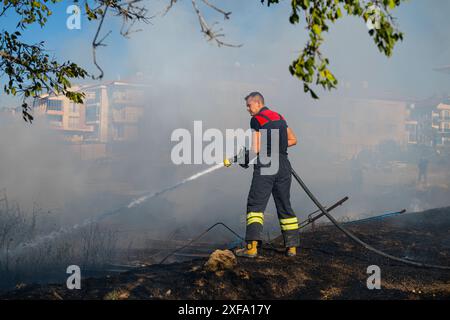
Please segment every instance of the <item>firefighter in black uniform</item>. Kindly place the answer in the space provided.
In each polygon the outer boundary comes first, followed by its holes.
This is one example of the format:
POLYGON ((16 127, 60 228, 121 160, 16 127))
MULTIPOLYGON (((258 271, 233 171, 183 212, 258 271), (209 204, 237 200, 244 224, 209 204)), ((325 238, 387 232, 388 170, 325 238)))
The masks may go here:
POLYGON ((290 203, 291 172, 291 168, 287 152, 287 148, 296 144, 297 140, 293 130, 288 127, 284 117, 264 106, 264 97, 258 92, 252 92, 245 98, 247 109, 252 117, 250 124, 252 131, 252 151, 258 155, 254 168, 253 176, 247 202, 246 248, 236 250, 236 255, 251 258, 257 257, 257 247, 261 244, 264 219, 264 214, 270 195, 273 195, 285 244, 287 256, 296 256, 296 248, 299 244, 298 221, 290 203), (262 144, 267 145, 267 155, 272 159, 279 156, 278 169, 275 174, 265 174, 260 171, 265 166, 270 166, 273 161, 268 164, 260 160, 260 153, 262 144), (279 142, 277 154, 271 150, 271 136, 276 137, 273 130, 278 130, 279 142))

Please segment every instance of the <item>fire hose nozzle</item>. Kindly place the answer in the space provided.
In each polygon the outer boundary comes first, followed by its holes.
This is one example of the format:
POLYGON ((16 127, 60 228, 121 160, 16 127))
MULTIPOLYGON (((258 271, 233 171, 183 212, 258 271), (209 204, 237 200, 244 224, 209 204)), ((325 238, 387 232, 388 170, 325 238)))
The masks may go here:
POLYGON ((244 147, 242 147, 240 151, 235 155, 233 157, 224 159, 223 163, 225 167, 229 167, 234 163, 236 163, 242 159, 245 159, 245 164, 240 164, 241 166, 248 167, 248 165, 249 151, 244 147))

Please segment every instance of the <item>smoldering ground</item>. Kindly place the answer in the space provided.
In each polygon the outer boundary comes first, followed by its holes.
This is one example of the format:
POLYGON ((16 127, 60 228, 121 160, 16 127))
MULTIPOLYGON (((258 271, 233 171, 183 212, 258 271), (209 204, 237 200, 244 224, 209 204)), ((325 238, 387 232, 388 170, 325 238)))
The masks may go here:
MULTIPOLYGON (((313 101, 302 92, 299 81, 291 77, 287 68, 306 40, 301 26, 291 26, 288 21, 289 5, 285 3, 270 9, 261 6, 256 2, 229 1, 226 5, 233 13, 232 20, 223 24, 228 42, 245 44, 240 48, 216 48, 201 37, 195 15, 187 6, 181 5, 128 40, 116 40, 98 53, 108 79, 125 79, 138 71, 145 75, 143 81, 150 85, 146 94, 145 113, 141 120, 138 140, 121 146, 109 163, 87 163, 79 160, 39 118, 32 126, 17 121, 12 124, 1 124, 0 187, 7 187, 8 197, 24 205, 24 213, 31 212, 36 202, 54 226, 45 226, 46 230, 70 226, 126 205, 140 194, 156 192, 208 167, 203 165, 174 165, 169 156, 174 143, 169 138, 176 128, 192 129, 194 120, 202 120, 204 129, 248 128, 250 118, 245 109, 243 98, 248 92, 257 90, 263 93, 268 105, 285 116, 299 138, 299 144, 290 150, 292 164, 323 202, 331 203, 349 194, 350 200, 347 205, 334 211, 334 215, 356 217, 405 208, 412 210, 448 205, 448 188, 432 192, 419 192, 414 188, 416 155, 392 151, 389 160, 401 159, 412 164, 405 178, 396 178, 396 171, 386 174, 392 178, 381 185, 370 169, 364 173, 364 189, 358 188, 351 176, 351 163, 333 153, 333 142, 316 137, 305 129, 313 120, 311 110, 325 110, 335 105, 345 109, 348 97, 369 98, 422 98, 447 90, 450 83, 448 76, 431 71, 436 64, 445 65, 450 47, 442 26, 449 23, 442 16, 447 2, 441 1, 431 8, 418 3, 406 4, 404 11, 398 10, 400 26, 406 35, 405 41, 399 45, 392 59, 388 60, 378 53, 362 22, 351 19, 336 24, 336 29, 326 36, 328 42, 324 53, 332 57, 331 64, 341 81, 338 90, 332 93, 320 93, 321 101, 313 101), (432 61, 423 57, 434 56, 432 61)), ((243 218, 252 171, 234 167, 216 171, 191 183, 152 199, 101 223, 120 234, 118 241, 122 247, 144 247, 146 239, 165 239, 174 233, 185 239, 191 237, 217 221, 228 223, 242 234, 244 230, 243 218)), ((54 45, 56 50, 66 53, 69 58, 81 59, 89 66, 86 50, 74 48, 74 40, 84 44, 90 33, 83 31, 75 36, 63 37, 61 47, 54 45)), ((292 204, 301 220, 315 208, 297 186, 292 186, 292 204)), ((267 211, 269 217, 267 228, 274 233, 279 232, 273 202, 270 201, 267 211)), ((220 233, 221 241, 233 241, 234 237, 220 233)), ((372 168, 370 156, 365 158, 367 167, 372 168)), ((207 15, 213 20, 218 17, 207 15)))

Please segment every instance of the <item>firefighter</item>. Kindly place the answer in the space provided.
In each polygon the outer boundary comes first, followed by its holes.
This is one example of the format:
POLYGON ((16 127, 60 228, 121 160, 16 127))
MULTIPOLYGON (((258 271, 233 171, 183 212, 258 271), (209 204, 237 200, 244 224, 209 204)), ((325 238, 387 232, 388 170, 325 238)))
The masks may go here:
POLYGON ((286 121, 283 116, 265 106, 262 94, 258 92, 252 92, 245 98, 247 110, 252 117, 250 123, 252 131, 252 152, 257 154, 258 158, 254 166, 253 176, 247 202, 246 225, 246 247, 235 251, 236 255, 249 258, 257 258, 257 248, 261 243, 263 235, 264 213, 271 193, 274 199, 286 249, 286 256, 296 256, 296 248, 299 244, 298 221, 290 203, 291 167, 288 157, 287 148, 296 145, 297 139, 292 129, 288 127, 286 121), (262 174, 261 168, 272 165, 260 161, 260 153, 262 144, 267 145, 267 155, 272 159, 279 156, 278 169, 275 174, 262 174), (275 136, 274 129, 278 130, 279 142, 277 154, 271 150, 271 137, 275 136), (267 137, 264 142, 263 136, 267 137))

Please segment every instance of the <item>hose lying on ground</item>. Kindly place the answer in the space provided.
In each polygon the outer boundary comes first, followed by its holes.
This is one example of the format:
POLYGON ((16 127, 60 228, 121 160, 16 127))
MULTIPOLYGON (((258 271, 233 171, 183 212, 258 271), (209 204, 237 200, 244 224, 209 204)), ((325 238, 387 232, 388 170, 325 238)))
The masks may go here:
MULTIPOLYGON (((322 205, 312 193, 297 173, 291 168, 292 175, 308 196, 324 215, 343 233, 352 240, 366 249, 376 254, 392 260, 417 267, 445 270, 450 270, 450 266, 435 265, 398 257, 392 255, 375 248, 363 241, 337 221, 334 217, 330 215, 328 210, 322 205)), ((182 247, 175 249, 162 259, 159 264, 161 264, 167 260, 171 256, 189 246, 217 226, 221 225, 230 231, 238 238, 244 241, 244 238, 242 237, 222 222, 217 222, 182 247)), ((332 209, 340 204, 338 203, 329 208, 332 209)), ((343 202, 349 198, 345 198, 340 201, 343 202)))
POLYGON ((412 260, 400 258, 386 253, 371 246, 360 239, 355 235, 344 227, 335 219, 328 212, 311 192, 306 185, 295 171, 295 170, 291 168, 291 172, 295 179, 300 185, 307 195, 329 220, 342 232, 348 237, 355 242, 359 244, 368 250, 386 258, 399 262, 418 267, 427 268, 431 268, 445 270, 450 270, 450 266, 444 266, 424 263, 412 260))
POLYGON ((230 228, 225 224, 221 222, 217 222, 204 231, 185 245, 172 251, 159 262, 159 264, 161 264, 166 261, 169 257, 189 246, 193 243, 198 240, 207 233, 214 228, 219 225, 221 225, 227 229, 232 233, 238 238, 244 241, 244 238, 242 237, 230 228))
MULTIPOLYGON (((222 222, 217 222, 208 228, 196 237, 190 241, 185 245, 172 251, 159 262, 159 264, 161 264, 166 261, 169 257, 189 246, 193 243, 197 241, 206 234, 214 228, 219 225, 221 225, 224 227, 236 236, 236 237, 242 241, 245 241, 245 239, 237 233, 234 231, 224 223, 222 222)), ((330 211, 341 205, 346 201, 348 200, 348 197, 345 197, 329 207, 328 211, 330 211)), ((322 216, 324 214, 322 214, 309 219, 306 224, 301 227, 303 227, 316 220, 322 216)), ((313 212, 313 213, 308 216, 310 216, 317 212, 313 212)))
MULTIPOLYGON (((297 174, 293 172, 294 177, 300 184, 304 188, 308 195, 330 221, 342 232, 346 235, 352 240, 359 244, 368 250, 382 256, 395 261, 414 266, 424 268, 431 268, 445 270, 450 270, 450 267, 446 266, 436 265, 423 263, 416 261, 397 257, 386 253, 371 246, 360 239, 355 235, 344 227, 331 216, 328 212, 312 194, 297 174)), ((197 241, 206 234, 217 226, 221 225, 231 232, 240 240, 245 241, 243 237, 242 237, 225 224, 221 222, 217 222, 208 228, 196 237, 187 243, 187 244, 172 251, 162 259, 159 263, 160 264, 164 263, 167 259, 176 253, 188 247, 193 243, 197 241)), ((335 206, 330 207, 332 210, 335 206)))

